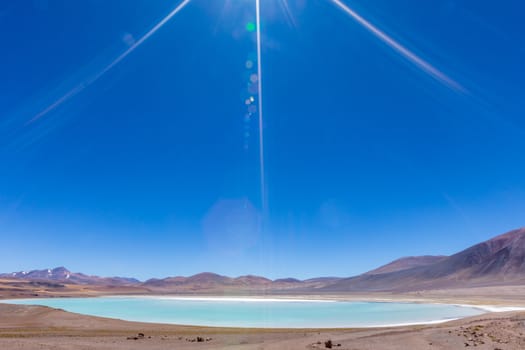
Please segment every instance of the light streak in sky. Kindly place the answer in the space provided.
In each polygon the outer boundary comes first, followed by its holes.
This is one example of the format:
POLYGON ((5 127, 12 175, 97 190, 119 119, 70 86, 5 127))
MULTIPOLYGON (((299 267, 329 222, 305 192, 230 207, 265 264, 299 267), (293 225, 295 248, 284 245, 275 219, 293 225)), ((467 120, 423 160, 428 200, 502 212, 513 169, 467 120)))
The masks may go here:
POLYGON ((464 87, 454 80, 414 53, 392 38, 387 34, 371 23, 349 7, 340 0, 330 0, 347 14, 366 29, 391 48, 420 69, 436 80, 454 90, 460 92, 465 93, 466 91, 464 87))
MULTIPOLYGON (((407 60, 424 72, 436 80, 454 90, 461 92, 466 92, 463 86, 417 55, 401 44, 339 0, 331 0, 334 4, 380 40, 407 60)), ((83 81, 60 97, 26 122, 26 125, 33 123, 62 105, 66 102, 80 93, 86 88, 93 84, 121 62, 130 54, 152 36, 185 7, 191 0, 184 0, 145 34, 111 62, 105 66, 97 73, 93 76, 83 81)), ((261 38, 261 0, 255 0, 256 12, 256 21, 255 25, 256 35, 257 57, 257 75, 258 105, 259 153, 260 179, 261 201, 263 213, 267 210, 267 201, 265 169, 263 94, 263 80, 262 61, 261 38)), ((286 1, 284 4, 287 15, 291 15, 286 1)))
POLYGON ((126 50, 92 77, 79 84, 75 87, 63 95, 29 120, 24 125, 28 125, 38 120, 64 103, 81 92, 87 87, 94 83, 123 60, 136 49, 153 35, 186 6, 191 0, 184 0, 166 16, 138 40, 134 43, 126 50))
POLYGON ((279 4, 284 12, 285 15, 288 21, 294 28, 298 26, 297 25, 289 7, 288 0, 280 0, 279 3, 279 4))
POLYGON ((263 213, 265 215, 267 207, 266 193, 264 151, 264 132, 263 127, 264 125, 263 103, 263 99, 262 82, 263 78, 262 69, 261 37, 261 23, 260 4, 260 0, 256 0, 256 31, 257 53, 258 86, 258 107, 259 147, 260 175, 261 197, 261 201, 263 213))

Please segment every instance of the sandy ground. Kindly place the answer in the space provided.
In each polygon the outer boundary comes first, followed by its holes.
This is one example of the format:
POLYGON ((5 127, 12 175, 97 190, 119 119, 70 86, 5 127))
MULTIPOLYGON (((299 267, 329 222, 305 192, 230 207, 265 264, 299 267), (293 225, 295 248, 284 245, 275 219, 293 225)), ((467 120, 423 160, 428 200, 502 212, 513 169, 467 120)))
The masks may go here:
MULTIPOLYGON (((295 330, 247 329, 192 327, 129 322, 79 315, 45 307, 0 304, 0 350, 53 349, 71 350, 112 349, 223 349, 327 349, 325 342, 331 340, 333 349, 363 350, 452 349, 472 348, 496 350, 525 349, 525 311, 519 311, 488 314, 436 325, 394 327, 377 329, 295 330)), ((525 306, 525 287, 515 286, 442 291, 424 291, 407 294, 392 294, 388 293, 369 295, 354 294, 333 296, 301 296, 301 298, 322 298, 352 300, 386 300, 428 302, 445 302, 463 304, 477 304, 506 306, 525 306)), ((0 298, 27 297, 18 291, 11 293, 0 293, 0 298)), ((69 296, 94 295, 99 293, 86 293, 77 291, 69 296)))
POLYGON ((326 341, 331 340, 334 349, 383 349, 387 350, 402 349, 456 349, 474 346, 478 349, 525 349, 525 312, 493 313, 438 325, 414 326, 374 329, 316 330, 275 330, 191 327, 137 323, 79 315, 44 307, 0 304, 0 349, 69 349, 73 350, 104 349, 212 349, 220 348, 237 349, 326 349, 326 341))

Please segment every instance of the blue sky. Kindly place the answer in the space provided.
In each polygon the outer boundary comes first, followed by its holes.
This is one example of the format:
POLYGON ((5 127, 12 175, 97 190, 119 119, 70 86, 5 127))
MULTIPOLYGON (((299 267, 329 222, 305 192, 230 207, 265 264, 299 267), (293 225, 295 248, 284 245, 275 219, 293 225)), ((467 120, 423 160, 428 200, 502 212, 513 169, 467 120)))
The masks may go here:
POLYGON ((351 276, 406 255, 448 254, 525 224, 525 144, 524 95, 525 25, 521 19, 525 6, 518 0, 490 1, 346 0, 342 2, 398 44, 462 87, 460 91, 441 81, 399 53, 330 0, 299 1, 261 0, 261 19, 265 158, 268 212, 262 213, 260 189, 257 112, 247 117, 246 99, 258 93, 249 83, 257 62, 255 34, 248 24, 255 22, 255 0, 192 0, 141 45, 134 47, 138 40, 179 5, 181 1, 95 1, 83 2, 34 0, 0 3, 0 203, 0 272, 65 265, 72 270, 94 274, 134 276, 144 278, 212 271, 226 275, 257 274, 276 277, 351 276), (109 64, 132 47, 131 52, 101 76, 109 64))

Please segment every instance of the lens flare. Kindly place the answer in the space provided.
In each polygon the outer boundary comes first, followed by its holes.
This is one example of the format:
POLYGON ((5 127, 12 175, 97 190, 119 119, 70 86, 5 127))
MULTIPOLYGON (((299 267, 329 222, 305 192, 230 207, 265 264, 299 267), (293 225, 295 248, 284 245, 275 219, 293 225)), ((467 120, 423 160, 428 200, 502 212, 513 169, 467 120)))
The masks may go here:
POLYGON ((255 24, 252 22, 248 22, 246 25, 246 30, 250 32, 254 32, 256 29, 256 24, 255 24))
POLYGON ((257 64, 258 78, 257 82, 258 86, 258 99, 259 133, 260 180, 261 192, 261 202, 263 213, 266 215, 267 209, 266 191, 264 157, 264 133, 263 126, 264 122, 263 105, 263 101, 262 80, 263 82, 262 65, 261 40, 261 23, 260 4, 260 0, 256 0, 256 30, 257 52, 257 64))
POLYGON ((24 125, 28 125, 33 123, 57 108, 81 92, 87 87, 94 83, 123 60, 137 48, 152 36, 178 13, 191 1, 189 0, 184 0, 159 22, 144 35, 110 63, 92 77, 87 79, 63 95, 29 120, 24 125))
POLYGON ((449 77, 429 63, 396 41, 384 32, 339 0, 332 0, 332 2, 362 26, 391 48, 431 77, 448 87, 456 91, 463 93, 467 92, 465 88, 457 82, 449 77))

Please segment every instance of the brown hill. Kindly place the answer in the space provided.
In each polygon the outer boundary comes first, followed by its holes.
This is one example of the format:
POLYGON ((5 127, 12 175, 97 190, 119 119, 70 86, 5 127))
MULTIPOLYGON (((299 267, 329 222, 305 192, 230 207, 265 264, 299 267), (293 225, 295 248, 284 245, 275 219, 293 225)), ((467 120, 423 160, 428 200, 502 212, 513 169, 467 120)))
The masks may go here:
POLYGON ((365 274, 355 277, 344 279, 323 288, 324 291, 336 292, 351 291, 403 291, 427 289, 505 285, 520 284, 525 283, 525 227, 507 233, 473 246, 454 255, 440 259, 436 262, 422 266, 418 266, 406 269, 381 273, 365 274))
POLYGON ((367 275, 371 275, 380 274, 410 269, 415 267, 424 266, 430 265, 438 262, 447 256, 413 256, 411 257, 406 257, 398 259, 380 267, 365 273, 367 275))
POLYGON ((189 292, 194 293, 240 293, 244 292, 251 293, 276 293, 285 292, 289 293, 295 291, 302 293, 317 290, 340 279, 335 277, 325 277, 302 280, 291 278, 277 279, 273 281, 265 277, 249 275, 233 278, 210 273, 203 273, 188 277, 170 277, 162 279, 151 279, 140 285, 149 289, 153 292, 160 293, 185 293, 189 292))
POLYGON ((294 286, 302 286, 303 282, 299 280, 279 280, 273 281, 264 277, 251 275, 240 276, 235 278, 220 275, 207 272, 188 277, 170 277, 162 279, 150 279, 141 285, 155 292, 180 293, 187 292, 210 292, 255 291, 265 291, 269 289, 287 289, 294 286))
POLYGON ((262 286, 271 284, 272 282, 271 280, 264 277, 258 276, 248 275, 244 275, 246 276, 241 276, 234 279, 234 283, 237 285, 250 286, 262 286))

